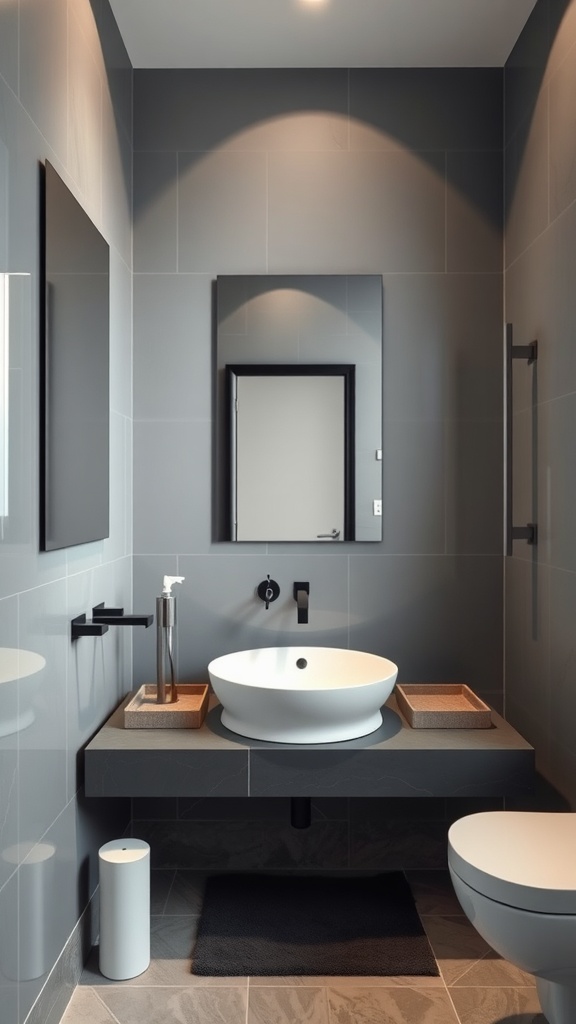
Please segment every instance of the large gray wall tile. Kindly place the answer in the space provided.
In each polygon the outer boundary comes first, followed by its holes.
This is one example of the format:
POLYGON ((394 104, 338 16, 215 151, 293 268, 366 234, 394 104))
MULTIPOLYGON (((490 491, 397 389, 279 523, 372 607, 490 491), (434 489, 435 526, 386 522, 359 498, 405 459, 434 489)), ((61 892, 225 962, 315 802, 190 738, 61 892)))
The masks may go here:
POLYGON ((387 148, 396 141, 409 150, 456 150, 501 149, 502 133, 502 73, 501 69, 382 68, 378 69, 353 69, 350 73, 351 148, 387 148))
POLYGON ((141 420, 134 423, 134 553, 159 552, 172 553, 207 550, 210 542, 210 496, 211 454, 210 450, 211 422, 184 418, 169 421, 141 420))
POLYGON ((532 115, 507 142, 505 152, 505 206, 506 221, 505 254, 506 266, 510 265, 546 227, 548 222, 549 165, 548 158, 548 95, 546 85, 538 98, 532 115))
MULTIPOLYGON (((0 716, 0 730, 3 734, 0 738, 0 843, 2 850, 7 850, 16 845, 18 841, 18 790, 16 785, 18 765, 18 733, 14 727, 18 723, 19 701, 19 681, 15 679, 11 682, 7 679, 3 684, 2 710, 0 716)), ((0 660, 3 656, 3 648, 14 648, 17 634, 18 612, 17 597, 0 600, 0 660)), ((14 866, 4 857, 0 857, 0 889, 15 870, 14 866)), ((28 686, 33 692, 36 683, 32 680, 22 680, 22 690, 28 686)))
POLYGON ((93 9, 96 23, 103 61, 107 70, 108 87, 112 108, 127 137, 132 141, 133 95, 133 77, 132 66, 113 13, 109 3, 104 0, 93 9))
POLYGON ((553 219, 576 200, 576 106, 574 99, 576 88, 576 61, 568 57, 560 65, 550 81, 549 88, 550 204, 550 217, 553 219))
POLYGON ((134 285, 134 320, 139 342, 134 354, 134 415, 137 420, 177 420, 189 418, 208 420, 212 417, 211 389, 205 386, 211 375, 212 358, 210 310, 211 306, 212 281, 210 275, 165 274, 136 275, 134 285))
MULTIPOLYGON (((536 3, 526 24, 506 63, 505 70, 505 88, 504 93, 505 129, 509 139, 530 116, 537 101, 545 71, 550 49, 550 0, 542 0, 536 3)), ((561 0, 555 6, 565 5, 565 0, 561 0)))
POLYGON ((15 870, 9 879, 0 889, 0 993, 2 1000, 2 1011, 7 1024, 19 1024, 18 1008, 19 998, 19 985, 17 979, 17 966, 14 970, 15 946, 14 938, 17 933, 14 928, 14 923, 18 918, 18 875, 15 870))
POLYGON ((447 230, 447 270, 455 272, 501 272, 503 259, 502 244, 503 201, 501 182, 502 150, 447 152, 447 197, 446 202, 447 230))
POLYGON ((20 68, 20 100, 53 150, 65 162, 68 156, 67 149, 68 86, 67 77, 68 60, 67 43, 67 0, 30 0, 20 5, 20 39, 19 46, 20 68))
POLYGON ((136 150, 190 150, 205 151, 223 148, 262 150, 311 148, 337 150, 347 146, 347 121, 343 118, 347 110, 348 75, 346 69, 253 69, 191 70, 138 70, 135 75, 134 145, 136 150))
POLYGON ((18 48, 19 12, 17 4, 3 4, 0 10, 0 73, 14 92, 18 93, 18 48))
POLYGON ((134 154, 134 198, 133 202, 134 234, 134 270, 139 273, 154 272, 174 272, 177 268, 177 155, 173 152, 144 152, 134 154))
POLYGON ((478 692, 497 691, 501 684, 501 635, 502 605, 501 560, 500 556, 487 557, 389 556, 365 557, 351 557, 350 572, 351 627, 350 644, 351 648, 368 650, 389 658, 399 666, 398 682, 465 682, 478 692))
POLYGON ((376 270, 412 272, 443 271, 445 266, 445 171, 443 154, 433 154, 425 164, 409 152, 352 152, 337 153, 297 152, 270 154, 268 170, 269 218, 269 269, 274 272, 313 273, 320 267, 331 273, 372 273, 376 270))
POLYGON ((112 249, 110 256, 112 270, 110 280, 110 409, 128 419, 132 418, 132 278, 131 270, 116 250, 112 249))
POLYGON ((103 102, 100 63, 101 55, 93 44, 92 32, 95 36, 94 20, 86 18, 84 6, 77 9, 69 6, 68 28, 69 62, 74 89, 70 91, 68 99, 69 104, 67 129, 68 135, 69 171, 84 197, 84 204, 95 220, 100 220, 102 194, 103 102))
POLYGON ((266 156, 263 152, 233 151, 214 151, 205 153, 180 153, 178 165, 178 269, 182 272, 200 272, 211 271, 214 277, 217 273, 259 272, 266 263, 266 206, 267 172, 266 156))
POLYGON ((576 570, 576 553, 574 549, 573 524, 576 511, 576 475, 571 470, 576 422, 576 395, 569 395, 538 408, 539 436, 539 447, 540 451, 537 470, 539 493, 539 511, 549 534, 542 539, 547 539, 550 563, 554 566, 572 571, 576 570))
POLYGON ((26 650, 34 651, 46 658, 46 665, 38 692, 28 696, 34 717, 33 722, 19 734, 19 828, 21 840, 37 843, 67 804, 66 779, 66 692, 67 674, 66 667, 69 639, 69 625, 66 615, 66 582, 62 581, 28 591, 19 597, 19 631, 20 645, 26 650))
POLYGON ((550 624, 550 570, 544 566, 531 564, 527 559, 507 558, 505 572, 506 594, 505 614, 506 618, 506 711, 508 719, 536 748, 539 768, 550 771, 551 719, 550 624))
POLYGON ((451 553, 466 554, 489 554, 496 555, 502 553, 502 516, 503 488, 502 437, 503 425, 501 420, 485 421, 460 420, 447 422, 445 435, 446 521, 446 550, 451 553), (483 528, 478 528, 479 518, 483 523, 483 528))
POLYGON ((103 109, 103 158, 102 209, 103 233, 118 250, 127 264, 132 267, 132 151, 129 137, 118 127, 115 113, 110 104, 109 98, 106 93, 103 109))
POLYGON ((452 274, 430 275, 389 274, 384 276, 383 405, 384 421, 410 418, 433 421, 468 419, 498 419, 502 414, 502 299, 500 274, 452 274))
POLYGON ((558 780, 558 788, 569 800, 572 807, 576 798, 574 746, 574 703, 573 684, 576 649, 573 626, 573 611, 576 604, 576 574, 564 569, 550 568, 550 676, 549 701, 550 755, 553 767, 553 777, 558 780))
POLYGON ((383 549, 389 554, 400 554, 417 551, 428 554, 444 554, 446 522, 444 421, 413 420, 407 419, 387 421, 383 433, 382 464, 383 468, 382 511, 383 549))

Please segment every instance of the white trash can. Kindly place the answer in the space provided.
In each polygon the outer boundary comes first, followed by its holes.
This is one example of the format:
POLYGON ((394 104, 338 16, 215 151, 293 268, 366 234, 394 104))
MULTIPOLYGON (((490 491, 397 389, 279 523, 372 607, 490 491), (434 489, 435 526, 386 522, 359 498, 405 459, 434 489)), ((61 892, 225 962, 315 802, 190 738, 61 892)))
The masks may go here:
POLYGON ((99 964, 102 975, 113 980, 122 980, 136 977, 146 970, 150 962, 150 848, 147 842, 136 839, 121 839, 106 843, 99 849, 100 925, 99 964))

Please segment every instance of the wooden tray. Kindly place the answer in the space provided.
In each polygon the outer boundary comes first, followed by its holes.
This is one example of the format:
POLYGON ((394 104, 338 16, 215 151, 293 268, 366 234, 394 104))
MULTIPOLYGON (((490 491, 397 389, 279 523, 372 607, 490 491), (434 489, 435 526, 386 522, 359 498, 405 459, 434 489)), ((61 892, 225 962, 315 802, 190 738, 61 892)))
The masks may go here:
POLYGON ((124 728, 199 728, 202 724, 207 712, 209 696, 209 683, 204 683, 177 683, 178 701, 172 704, 158 704, 156 700, 157 688, 155 684, 143 684, 124 709, 124 728))
POLYGON ((491 710, 466 684, 397 684, 395 690, 399 707, 411 726, 415 728, 491 728, 491 710))

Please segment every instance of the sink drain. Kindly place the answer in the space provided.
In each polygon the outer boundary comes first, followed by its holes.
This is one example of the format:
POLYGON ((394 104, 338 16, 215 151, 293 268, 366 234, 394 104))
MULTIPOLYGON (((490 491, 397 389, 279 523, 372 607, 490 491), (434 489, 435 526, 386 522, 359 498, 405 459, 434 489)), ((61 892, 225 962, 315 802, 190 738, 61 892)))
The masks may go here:
POLYGON ((307 660, 304 658, 298 658, 296 662, 296 667, 299 669, 303 669, 307 667, 307 660))

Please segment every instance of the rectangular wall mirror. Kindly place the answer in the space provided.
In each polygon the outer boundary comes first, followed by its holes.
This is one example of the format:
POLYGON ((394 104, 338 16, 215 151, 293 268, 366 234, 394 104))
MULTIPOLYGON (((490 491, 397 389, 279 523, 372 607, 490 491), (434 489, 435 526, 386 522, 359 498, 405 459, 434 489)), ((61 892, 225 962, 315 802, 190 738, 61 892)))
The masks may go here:
POLYGON ((41 360, 41 427, 40 546, 42 550, 52 550, 102 539, 109 535, 109 248, 106 241, 50 163, 46 162, 44 171, 43 276, 43 322, 41 360))
POLYGON ((217 540, 298 542, 381 541, 382 461, 382 277, 375 275, 222 275, 216 281, 216 368, 215 531, 217 540))

